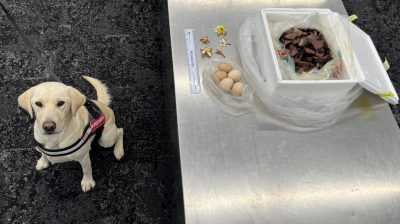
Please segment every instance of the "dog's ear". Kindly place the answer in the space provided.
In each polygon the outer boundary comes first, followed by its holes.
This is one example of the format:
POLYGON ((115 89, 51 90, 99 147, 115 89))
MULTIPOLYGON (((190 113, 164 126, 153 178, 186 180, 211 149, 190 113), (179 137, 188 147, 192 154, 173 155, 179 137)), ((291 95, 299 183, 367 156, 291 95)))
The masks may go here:
POLYGON ((86 100, 86 97, 76 89, 72 87, 69 87, 68 92, 70 98, 71 106, 71 112, 74 117, 76 114, 76 113, 81 106, 83 106, 86 100))
POLYGON ((31 118, 33 118, 33 111, 31 103, 31 99, 33 94, 34 87, 31 88, 27 90, 18 97, 18 102, 20 107, 21 107, 26 111, 28 112, 31 118))

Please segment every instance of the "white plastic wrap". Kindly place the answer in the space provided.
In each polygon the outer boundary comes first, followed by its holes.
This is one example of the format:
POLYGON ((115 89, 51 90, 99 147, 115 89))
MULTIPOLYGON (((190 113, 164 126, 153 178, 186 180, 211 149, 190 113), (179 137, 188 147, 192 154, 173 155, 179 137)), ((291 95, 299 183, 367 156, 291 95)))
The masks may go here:
MULTIPOLYGON (((341 114, 350 106, 352 102, 360 96, 363 90, 360 86, 356 85, 351 91, 344 95, 327 97, 323 97, 316 95, 312 97, 299 95, 290 97, 280 94, 275 93, 272 89, 268 88, 268 82, 272 81, 262 75, 260 69, 260 63, 269 63, 265 61, 261 61, 257 52, 264 51, 270 51, 264 43, 263 36, 259 33, 264 29, 261 16, 256 16, 247 19, 242 25, 239 32, 238 43, 238 48, 243 67, 247 74, 246 79, 250 86, 254 88, 255 94, 271 113, 295 125, 316 129, 328 127, 333 124, 339 119, 341 114)), ((262 71, 266 73, 271 71, 262 71)))
POLYGON ((244 69, 232 60, 212 60, 203 66, 202 80, 203 88, 208 95, 214 100, 223 111, 233 116, 239 116, 247 113, 250 111, 253 101, 253 90, 247 83, 247 75, 244 71, 244 69), (219 86, 219 82, 215 76, 215 74, 218 70, 218 65, 222 63, 227 63, 232 65, 234 69, 236 69, 242 72, 242 76, 241 81, 244 85, 243 92, 242 96, 238 96, 231 92, 224 92, 219 86))

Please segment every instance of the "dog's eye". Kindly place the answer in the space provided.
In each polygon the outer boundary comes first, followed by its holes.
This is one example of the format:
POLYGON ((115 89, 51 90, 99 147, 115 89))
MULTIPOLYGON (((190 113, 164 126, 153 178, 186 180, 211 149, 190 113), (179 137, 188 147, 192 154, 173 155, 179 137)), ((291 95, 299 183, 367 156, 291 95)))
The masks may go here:
POLYGON ((63 101, 59 101, 57 104, 58 107, 60 107, 64 105, 66 103, 63 101))
POLYGON ((39 107, 42 107, 43 106, 41 102, 36 102, 35 105, 39 107))

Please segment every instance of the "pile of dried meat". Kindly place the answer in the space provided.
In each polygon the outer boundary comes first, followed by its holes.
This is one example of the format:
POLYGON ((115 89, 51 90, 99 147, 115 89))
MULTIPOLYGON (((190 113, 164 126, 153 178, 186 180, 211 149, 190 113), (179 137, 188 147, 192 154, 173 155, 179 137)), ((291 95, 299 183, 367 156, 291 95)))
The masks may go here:
POLYGON ((291 28, 280 36, 279 40, 284 46, 284 50, 279 50, 278 52, 281 57, 285 57, 292 56, 294 63, 296 72, 300 74, 304 72, 307 72, 315 68, 320 69, 328 62, 332 59, 331 53, 326 41, 324 37, 321 32, 315 29, 291 28))

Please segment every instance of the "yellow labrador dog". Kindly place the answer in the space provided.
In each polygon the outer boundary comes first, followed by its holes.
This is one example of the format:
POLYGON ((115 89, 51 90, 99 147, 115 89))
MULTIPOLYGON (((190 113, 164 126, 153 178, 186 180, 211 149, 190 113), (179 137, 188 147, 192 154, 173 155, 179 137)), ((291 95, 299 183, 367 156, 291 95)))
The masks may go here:
POLYGON ((82 167, 83 173, 83 178, 81 182, 82 191, 87 192, 95 186, 95 181, 93 180, 91 164, 89 153, 91 143, 95 137, 95 134, 101 132, 101 137, 98 138, 99 145, 103 147, 111 147, 114 145, 114 155, 119 160, 123 157, 124 153, 123 144, 123 129, 116 126, 114 113, 108 106, 111 98, 105 85, 98 80, 87 76, 83 76, 96 90, 98 100, 87 100, 85 96, 76 89, 58 82, 47 82, 34 86, 26 91, 18 97, 19 105, 30 114, 31 118, 35 117, 34 128, 34 137, 38 145, 36 148, 42 154, 36 165, 36 169, 40 170, 48 168, 50 164, 59 163, 69 161, 78 161, 82 167))

